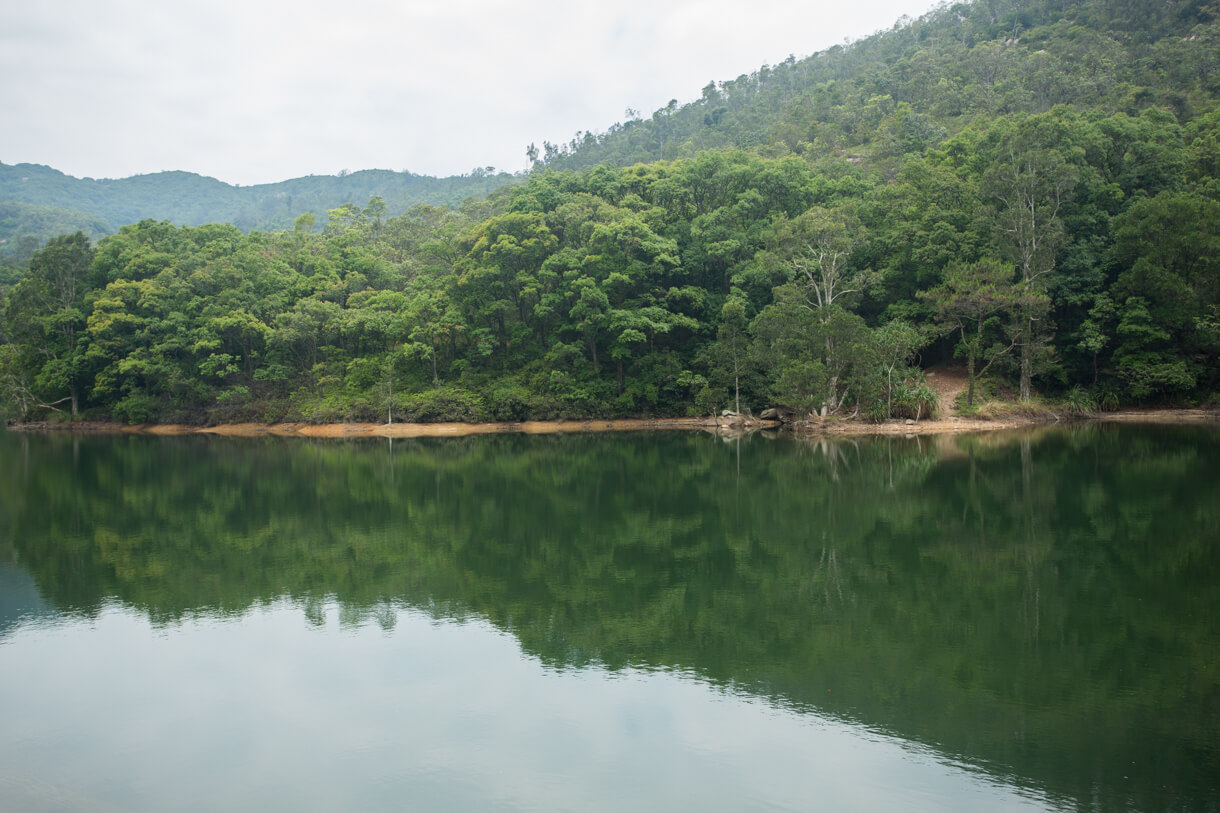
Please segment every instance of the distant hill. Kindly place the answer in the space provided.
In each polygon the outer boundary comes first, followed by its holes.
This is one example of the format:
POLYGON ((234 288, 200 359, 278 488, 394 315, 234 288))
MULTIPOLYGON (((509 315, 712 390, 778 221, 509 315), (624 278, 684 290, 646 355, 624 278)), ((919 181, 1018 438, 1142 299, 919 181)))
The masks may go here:
POLYGON ((110 233, 112 229, 107 222, 87 212, 66 208, 61 208, 8 201, 0 201, 0 260, 6 260, 22 264, 40 247, 52 237, 67 233, 83 232, 95 241, 110 233))
POLYGON ((173 171, 112 180, 78 179, 41 164, 0 165, 0 256, 19 260, 32 239, 40 245, 50 236, 80 230, 96 238, 143 219, 169 220, 181 226, 216 222, 231 223, 246 231, 289 228, 301 213, 314 212, 318 228, 325 224, 327 211, 347 203, 365 204, 373 195, 383 198, 390 214, 398 214, 419 203, 454 205, 471 196, 482 196, 514 180, 511 174, 478 169, 467 175, 440 178, 386 170, 367 170, 335 176, 307 176, 277 183, 240 187, 189 172, 173 171))

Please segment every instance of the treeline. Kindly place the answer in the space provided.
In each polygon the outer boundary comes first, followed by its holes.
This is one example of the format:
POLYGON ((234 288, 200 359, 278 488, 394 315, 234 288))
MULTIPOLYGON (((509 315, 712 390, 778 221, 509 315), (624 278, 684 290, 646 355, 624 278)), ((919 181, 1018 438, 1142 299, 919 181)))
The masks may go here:
POLYGON ((1042 114, 983 117, 938 145, 886 164, 712 151, 684 160, 629 167, 535 173, 527 182, 458 208, 422 206, 390 218, 381 199, 332 210, 325 229, 245 234, 233 226, 178 227, 144 220, 93 247, 83 235, 59 237, 32 258, 27 274, 7 295, 0 347, 0 383, 10 416, 29 419, 52 411, 131 421, 502 419, 680 414, 771 405, 874 418, 926 414, 934 400, 917 367, 954 355, 1023 398, 1066 395, 1078 406, 1206 398, 1215 391, 1220 343, 1220 113, 1195 114, 1186 124, 1161 107, 1108 115, 1059 107, 1042 114))

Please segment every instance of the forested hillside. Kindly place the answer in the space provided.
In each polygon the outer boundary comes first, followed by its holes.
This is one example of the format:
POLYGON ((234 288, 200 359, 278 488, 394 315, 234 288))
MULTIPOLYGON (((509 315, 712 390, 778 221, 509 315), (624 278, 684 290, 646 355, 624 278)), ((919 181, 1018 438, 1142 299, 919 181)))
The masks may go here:
POLYGON ((942 9, 867 40, 708 89, 701 100, 543 154, 529 180, 458 207, 418 206, 401 215, 380 196, 334 209, 320 234, 306 219, 291 231, 244 233, 234 226, 142 221, 93 247, 85 235, 56 237, 34 259, 9 295, 0 332, 0 389, 11 415, 82 414, 132 421, 518 419, 532 417, 684 414, 775 405, 876 419, 925 414, 935 400, 921 379, 921 364, 958 357, 989 395, 997 386, 1016 401, 1061 397, 1073 410, 1214 398, 1220 342, 1220 150, 1216 14, 1200 3, 982 1, 942 9))
POLYGON ((600 133, 580 132, 567 144, 530 145, 528 153, 538 166, 582 170, 606 161, 618 165, 686 157, 709 148, 759 149, 767 154, 847 155, 856 160, 883 162, 931 146, 966 126, 976 117, 1046 112, 1058 104, 1113 113, 1160 106, 1186 121, 1198 110, 1211 110, 1220 88, 1220 41, 1214 24, 1217 5, 1199 0, 978 0, 972 3, 947 3, 917 20, 901 19, 890 30, 798 60, 793 57, 732 80, 708 83, 699 99, 680 106, 676 100, 647 118, 633 117, 600 133))
POLYGON ((329 210, 350 201, 364 201, 376 195, 393 211, 400 212, 416 204, 454 205, 471 196, 482 196, 512 180, 511 175, 480 167, 467 175, 439 178, 385 170, 366 170, 333 176, 307 176, 277 183, 240 187, 188 172, 163 172, 114 180, 77 179, 45 166, 26 164, 0 165, 0 258, 27 260, 29 254, 21 250, 22 238, 40 245, 48 238, 74 229, 49 230, 52 219, 79 224, 74 227, 99 237, 146 218, 168 220, 181 226, 216 222, 232 223, 244 231, 292 228, 297 217, 312 212, 320 229, 329 210), (7 216, 19 204, 37 208, 42 219, 7 216))

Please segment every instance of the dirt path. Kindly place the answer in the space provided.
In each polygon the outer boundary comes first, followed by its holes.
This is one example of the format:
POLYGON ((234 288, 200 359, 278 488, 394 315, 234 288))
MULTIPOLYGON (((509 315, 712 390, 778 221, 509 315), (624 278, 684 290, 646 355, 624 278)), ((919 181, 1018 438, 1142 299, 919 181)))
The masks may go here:
POLYGON ((967 389, 968 381, 966 370, 960 367, 938 366, 926 371, 926 378, 928 386, 938 395, 938 417, 943 419, 954 415, 954 406, 958 395, 967 389))

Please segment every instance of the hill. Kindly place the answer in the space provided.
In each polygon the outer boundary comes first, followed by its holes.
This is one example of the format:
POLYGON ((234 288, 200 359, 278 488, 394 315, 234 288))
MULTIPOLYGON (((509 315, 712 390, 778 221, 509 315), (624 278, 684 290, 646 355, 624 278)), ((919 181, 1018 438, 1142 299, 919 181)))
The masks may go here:
POLYGON ((24 237, 37 238, 39 245, 51 236, 79 229, 96 238, 147 218, 189 225, 217 222, 231 223, 244 231, 290 228, 296 218, 307 211, 315 214, 319 227, 325 224, 327 211, 350 202, 364 203, 374 196, 381 196, 390 212, 401 212, 417 204, 455 205, 469 196, 481 196, 511 181, 513 176, 480 168, 466 175, 440 178, 386 170, 367 170, 335 176, 310 176, 269 184, 239 187, 186 171, 162 172, 114 180, 71 177, 50 167, 32 164, 0 165, 0 235, 0 256, 21 259, 16 248, 24 237))
POLYGON ((918 19, 902 18, 890 30, 798 60, 794 57, 728 81, 708 83, 699 99, 680 106, 676 100, 646 118, 637 117, 614 125, 602 133, 587 132, 566 144, 530 145, 539 168, 584 169, 606 162, 618 166, 688 157, 706 149, 751 149, 772 155, 790 153, 814 158, 842 153, 856 160, 891 159, 932 146, 968 125, 975 117, 1045 112, 1060 104, 1109 113, 1136 111, 1153 106, 1168 108, 1184 123, 1214 105, 1220 90, 1220 39, 1214 25, 1216 6, 1197 0, 1146 3, 1141 0, 980 0, 943 5, 918 19))

